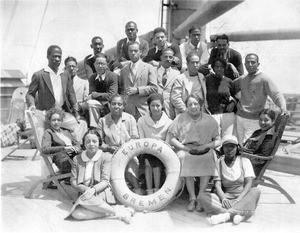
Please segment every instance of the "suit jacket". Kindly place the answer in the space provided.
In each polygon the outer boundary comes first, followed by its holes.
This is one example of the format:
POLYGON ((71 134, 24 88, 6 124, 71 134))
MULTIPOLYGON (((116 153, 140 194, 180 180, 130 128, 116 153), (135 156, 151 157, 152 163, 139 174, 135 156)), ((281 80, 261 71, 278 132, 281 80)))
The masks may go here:
MULTIPOLYGON (((129 55, 128 53, 128 49, 127 38, 123 38, 117 42, 117 59, 119 62, 126 61, 126 60, 130 61, 129 55)), ((141 58, 142 59, 147 56, 149 50, 149 46, 148 42, 144 40, 139 38, 140 42, 141 58)))
MULTIPOLYGON (((186 100, 188 96, 188 95, 192 94, 187 90, 185 82, 187 81, 188 71, 186 71, 178 76, 175 80, 173 86, 171 93, 171 101, 175 108, 176 117, 179 113, 182 113, 186 111, 185 99, 186 100)), ((198 73, 198 79, 201 85, 201 89, 203 94, 204 100, 202 111, 207 112, 209 112, 206 97, 206 88, 205 79, 203 75, 204 74, 198 73)))
MULTIPOLYGON (((49 128, 44 132, 42 140, 42 152, 46 154, 50 154, 64 151, 65 146, 66 146, 65 142, 58 137, 53 129, 49 128)), ((76 139, 70 132, 69 130, 61 129, 61 132, 71 140, 73 146, 76 146, 80 148, 80 144, 76 139)))
MULTIPOLYGON (((243 65, 242 58, 240 53, 230 48, 229 47, 227 54, 226 53, 226 58, 227 62, 232 63, 236 68, 239 73, 240 77, 241 76, 244 74, 244 70, 243 65)), ((212 64, 213 61, 218 57, 219 57, 218 49, 217 48, 213 48, 215 49, 212 49, 208 63, 208 64, 212 64)), ((229 67, 227 67, 224 72, 224 75, 229 78, 233 80, 235 79, 233 75, 232 69, 229 67)))
MULTIPOLYGON (((38 110, 48 110, 55 107, 55 100, 54 96, 52 82, 51 84, 50 74, 43 69, 33 74, 31 83, 30 84, 26 96, 26 100, 28 107, 35 105, 38 110), (35 99, 38 92, 38 96, 35 104, 35 99)), ((60 75, 62 84, 63 94, 63 101, 64 103, 62 107, 66 112, 72 113, 76 116, 78 115, 77 106, 77 102, 73 86, 73 82, 69 73, 65 72, 60 75)))
MULTIPOLYGON (((94 66, 95 60, 94 56, 91 54, 87 56, 86 56, 83 63, 84 63, 84 67, 86 74, 87 79, 89 79, 92 74, 97 72, 94 66)), ((113 71, 114 67, 115 60, 114 56, 110 54, 102 53, 106 58, 108 67, 110 71, 113 71)))
POLYGON ((138 67, 135 80, 132 79, 130 72, 130 62, 128 65, 121 69, 120 76, 120 83, 121 87, 120 90, 121 94, 125 94, 125 89, 128 87, 137 87, 139 92, 133 95, 127 96, 127 103, 125 108, 125 112, 133 115, 137 119, 140 113, 141 116, 145 115, 148 110, 147 99, 150 94, 157 92, 158 89, 157 84, 157 80, 156 73, 153 66, 147 63, 140 61, 139 67, 138 67))
POLYGON ((112 95, 117 94, 118 90, 118 76, 117 74, 110 71, 106 71, 105 76, 104 84, 103 89, 105 89, 105 92, 100 92, 99 88, 98 90, 97 87, 97 83, 99 86, 99 80, 96 80, 97 74, 97 73, 92 74, 89 79, 89 94, 93 93, 91 92, 95 92, 97 93, 93 94, 93 99, 95 99, 97 100, 104 105, 107 103, 109 99, 112 95))
POLYGON ((162 77, 163 73, 161 72, 159 72, 160 67, 159 67, 157 68, 156 69, 156 74, 158 81, 158 93, 162 94, 164 99, 164 105, 165 111, 169 118, 173 120, 176 116, 175 112, 175 108, 171 102, 171 93, 175 79, 180 75, 180 72, 177 70, 170 68, 170 72, 168 73, 167 80, 165 87, 162 83, 162 77))
POLYGON ((85 80, 81 78, 76 75, 73 79, 73 86, 76 97, 76 100, 79 102, 81 102, 85 100, 89 94, 89 84, 88 80, 85 80))

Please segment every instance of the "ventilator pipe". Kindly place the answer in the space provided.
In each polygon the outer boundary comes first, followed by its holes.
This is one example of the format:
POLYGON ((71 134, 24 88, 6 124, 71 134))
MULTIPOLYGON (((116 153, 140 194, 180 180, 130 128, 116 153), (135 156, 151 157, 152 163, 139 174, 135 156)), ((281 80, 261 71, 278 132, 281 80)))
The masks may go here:
POLYGON ((179 39, 183 38, 186 34, 186 30, 192 26, 192 25, 196 25, 201 27, 205 25, 236 6, 245 1, 246 0, 240 0, 238 1, 208 1, 204 3, 202 7, 195 12, 189 17, 173 31, 173 37, 177 39, 179 39))

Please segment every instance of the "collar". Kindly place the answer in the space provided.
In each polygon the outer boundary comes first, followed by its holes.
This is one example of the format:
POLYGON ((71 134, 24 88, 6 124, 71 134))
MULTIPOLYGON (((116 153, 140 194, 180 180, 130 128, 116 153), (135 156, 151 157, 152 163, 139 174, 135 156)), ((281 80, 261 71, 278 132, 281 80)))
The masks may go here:
POLYGON ((61 69, 58 69, 58 70, 57 74, 55 74, 53 70, 48 66, 47 65, 44 69, 44 71, 54 75, 60 75, 63 73, 65 72, 61 69))
POLYGON ((87 156, 86 151, 83 151, 81 155, 82 160, 85 162, 87 162, 94 161, 94 162, 99 160, 100 156, 101 156, 102 152, 101 150, 98 150, 95 155, 94 155, 92 159, 89 159, 87 156))
MULTIPOLYGON (((137 35, 135 42, 139 43, 140 45, 140 40, 138 36, 137 35)), ((126 39, 126 43, 130 43, 131 42, 127 37, 126 39)))
MULTIPOLYGON (((107 118, 109 122, 114 123, 114 121, 113 121, 111 113, 109 113, 108 115, 107 113, 107 118)), ((126 121, 126 117, 124 113, 125 112, 122 112, 121 121, 124 122, 126 121)))
MULTIPOLYGON (((172 44, 166 41, 164 48, 169 48, 172 44)), ((155 46, 155 53, 157 53, 159 51, 158 46, 155 46)))
POLYGON ((146 124, 156 129, 157 129, 164 126, 166 123, 167 119, 169 119, 165 112, 163 110, 160 120, 155 123, 152 118, 151 119, 150 113, 148 113, 144 116, 145 122, 146 124))
POLYGON ((188 47, 192 50, 196 49, 195 48, 199 49, 201 44, 201 42, 198 43, 197 46, 194 46, 191 42, 190 40, 189 42, 187 42, 188 47))
POLYGON ((105 73, 101 75, 101 79, 100 77, 97 73, 97 75, 95 79, 96 80, 97 80, 101 81, 105 79, 105 77, 106 71, 105 73))
POLYGON ((135 67, 138 68, 141 62, 141 60, 140 58, 137 62, 133 63, 131 60, 130 64, 130 68, 132 68, 133 64, 135 64, 135 67))
POLYGON ((167 74, 168 73, 171 71, 171 67, 167 68, 162 67, 164 66, 160 66, 159 65, 158 70, 164 73, 165 69, 167 74))

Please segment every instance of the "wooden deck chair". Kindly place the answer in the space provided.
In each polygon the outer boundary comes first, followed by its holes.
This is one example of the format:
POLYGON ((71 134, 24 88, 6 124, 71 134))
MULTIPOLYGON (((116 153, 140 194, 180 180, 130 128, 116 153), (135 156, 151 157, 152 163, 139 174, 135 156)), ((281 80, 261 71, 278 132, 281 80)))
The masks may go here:
POLYGON ((258 159, 266 161, 266 162, 261 171, 254 181, 252 186, 256 187, 256 186, 260 185, 275 189, 279 191, 288 199, 291 204, 295 204, 295 202, 291 196, 273 179, 269 177, 264 175, 264 174, 267 169, 269 165, 276 155, 277 150, 279 145, 286 125, 288 121, 289 117, 288 115, 278 115, 275 122, 275 132, 272 138, 272 141, 274 146, 270 154, 271 155, 267 157, 256 154, 251 153, 249 150, 245 149, 243 150, 242 155, 243 157, 258 159))
POLYGON ((12 97, 10 104, 10 108, 9 112, 8 121, 7 123, 15 123, 18 119, 23 120, 25 119, 25 111, 27 108, 25 100, 25 96, 28 90, 28 88, 26 87, 19 87, 13 92, 12 97))
MULTIPOLYGON (((45 163, 45 164, 49 175, 47 177, 40 180, 33 184, 33 186, 24 194, 25 198, 30 198, 35 190, 38 186, 43 184, 43 189, 46 189, 51 181, 57 186, 59 191, 66 196, 71 199, 73 199, 70 195, 65 189, 59 180, 66 178, 71 177, 71 173, 63 174, 59 172, 55 172, 51 158, 55 155, 59 154, 61 153, 47 154, 43 154, 42 151, 41 144, 43 135, 46 128, 45 118, 44 114, 40 113, 37 109, 35 113, 34 113, 30 111, 27 112, 28 119, 31 125, 33 132, 37 149, 38 149, 43 160, 41 161, 45 163)), ((73 162, 70 157, 69 160, 72 164, 73 162)))

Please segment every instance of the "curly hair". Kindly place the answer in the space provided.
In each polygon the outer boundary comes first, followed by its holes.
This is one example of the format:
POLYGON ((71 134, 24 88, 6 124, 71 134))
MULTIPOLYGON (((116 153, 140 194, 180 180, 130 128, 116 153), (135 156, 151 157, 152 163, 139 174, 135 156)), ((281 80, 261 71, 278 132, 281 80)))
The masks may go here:
POLYGON ((47 111, 45 119, 47 123, 50 123, 52 115, 56 114, 60 115, 62 121, 65 116, 65 112, 62 110, 55 108, 51 108, 51 109, 47 111))

